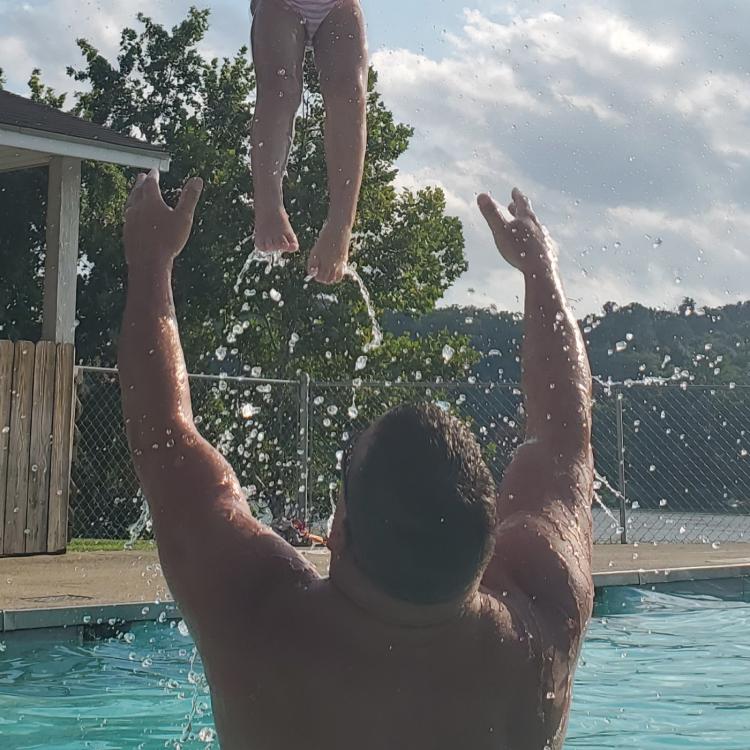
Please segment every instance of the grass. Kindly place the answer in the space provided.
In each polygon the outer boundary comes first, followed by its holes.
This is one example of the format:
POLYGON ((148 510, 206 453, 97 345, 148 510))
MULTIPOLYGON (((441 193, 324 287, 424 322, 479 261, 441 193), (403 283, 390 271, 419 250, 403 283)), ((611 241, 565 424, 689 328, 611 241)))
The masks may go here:
MULTIPOLYGON (((121 551, 125 549, 126 540, 92 539, 72 539, 68 545, 68 551, 73 552, 121 551)), ((138 551, 146 551, 155 549, 155 542, 148 540, 139 540, 134 544, 132 549, 138 551)))

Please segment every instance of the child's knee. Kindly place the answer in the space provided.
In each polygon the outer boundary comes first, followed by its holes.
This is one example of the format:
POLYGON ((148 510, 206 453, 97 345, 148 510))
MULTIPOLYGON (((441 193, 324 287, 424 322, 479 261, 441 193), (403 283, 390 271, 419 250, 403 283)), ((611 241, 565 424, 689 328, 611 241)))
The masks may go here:
POLYGON ((280 107, 287 106, 296 110, 301 102, 303 90, 303 83, 301 77, 295 73, 286 71, 282 73, 277 70, 266 74, 257 73, 256 78, 258 98, 263 98, 269 100, 276 100, 280 107))
POLYGON ((355 102, 364 103, 367 92, 367 85, 365 76, 361 75, 353 74, 349 71, 321 77, 321 84, 324 96, 327 101, 355 102))

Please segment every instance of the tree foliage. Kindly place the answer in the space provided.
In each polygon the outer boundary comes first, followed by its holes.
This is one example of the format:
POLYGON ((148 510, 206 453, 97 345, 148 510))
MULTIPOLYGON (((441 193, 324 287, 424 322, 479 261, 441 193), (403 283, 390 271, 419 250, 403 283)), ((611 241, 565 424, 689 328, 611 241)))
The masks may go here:
MULTIPOLYGON (((369 352, 365 371, 354 368, 371 336, 370 321, 356 285, 348 282, 331 289, 305 284, 305 252, 270 273, 255 265, 235 292, 236 281, 251 247, 254 220, 248 134, 253 114, 255 76, 244 47, 230 58, 206 60, 198 51, 209 25, 209 11, 193 9, 170 30, 139 13, 137 27, 122 30, 117 58, 110 60, 89 40, 78 39, 83 64, 66 69, 82 90, 73 96, 75 114, 120 132, 163 145, 173 158, 160 183, 171 202, 186 178, 199 173, 206 187, 191 241, 174 268, 175 301, 189 370, 212 373, 249 374, 295 379, 304 371, 318 379, 349 380, 358 375, 364 378, 460 377, 477 357, 464 338, 445 332, 420 340, 388 334, 379 350, 369 352), (457 354, 447 362, 440 353, 449 344, 457 354)), ((445 197, 440 189, 395 190, 396 161, 408 148, 412 129, 395 121, 378 92, 376 74, 371 70, 368 89, 368 151, 352 254, 378 311, 393 309, 415 314, 428 313, 466 267, 461 222, 445 214, 445 197)), ((84 163, 76 339, 79 362, 112 366, 124 297, 125 270, 121 246, 122 210, 134 173, 118 166, 84 163)), ((230 454, 255 456, 257 460, 234 462, 245 484, 265 487, 268 504, 295 491, 289 452, 296 449, 296 404, 246 386, 203 393, 199 398, 204 431, 230 454), (249 426, 239 417, 241 404, 251 400, 265 411, 249 426)), ((44 252, 44 170, 0 176, 0 189, 13 199, 2 201, 4 235, 0 240, 0 260, 16 259, 12 274, 0 278, 0 295, 10 303, 0 314, 6 337, 38 337, 44 252)), ((311 57, 306 64, 304 100, 295 134, 286 183, 287 207, 304 249, 311 248, 327 214, 326 171, 323 133, 325 112, 311 57)), ((122 449, 119 431, 115 437, 103 433, 79 453, 78 466, 92 465, 122 449)), ((100 419, 91 405, 106 398, 113 384, 89 382, 83 394, 82 430, 88 420, 100 419)), ((67 99, 44 85, 40 71, 34 70, 28 85, 34 101, 63 108, 67 99)), ((116 498, 127 495, 127 482, 114 475, 96 482, 116 498)), ((362 415, 374 416, 385 403, 362 395, 357 408, 362 415)), ((93 421, 87 434, 98 434, 93 421)))

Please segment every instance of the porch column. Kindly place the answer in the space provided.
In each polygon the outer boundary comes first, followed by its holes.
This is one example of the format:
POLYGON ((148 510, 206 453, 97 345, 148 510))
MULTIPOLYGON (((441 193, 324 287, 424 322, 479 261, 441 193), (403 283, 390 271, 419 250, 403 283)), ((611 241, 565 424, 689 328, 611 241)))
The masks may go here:
POLYGON ((68 157, 53 157, 49 165, 46 243, 42 335, 42 340, 73 344, 75 340, 75 323, 81 181, 81 159, 68 157))

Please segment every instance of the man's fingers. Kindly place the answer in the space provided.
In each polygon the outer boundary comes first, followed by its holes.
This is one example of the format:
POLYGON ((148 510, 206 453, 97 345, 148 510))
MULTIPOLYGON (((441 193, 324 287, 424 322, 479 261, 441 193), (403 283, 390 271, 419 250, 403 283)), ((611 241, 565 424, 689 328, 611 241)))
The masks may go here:
POLYGON ((142 198, 141 187, 146 178, 145 174, 142 173, 137 175, 136 179, 127 199, 125 205, 125 211, 135 206, 140 200, 142 198))
POLYGON ((508 223, 501 213, 500 208, 496 202, 487 194, 481 194, 477 201, 481 212, 487 222, 494 233, 503 232, 508 229, 508 223))
POLYGON ((159 183, 160 176, 157 169, 152 169, 141 183, 139 187, 144 198, 151 199, 157 199, 161 200, 161 193, 159 183))
POLYGON ((184 186, 181 192, 176 209, 176 210, 192 220, 198 203, 202 193, 204 183, 200 177, 193 177, 184 186))
POLYGON ((537 219, 529 199, 521 190, 516 187, 512 192, 513 203, 515 207, 514 215, 518 218, 528 217, 537 224, 537 219))

